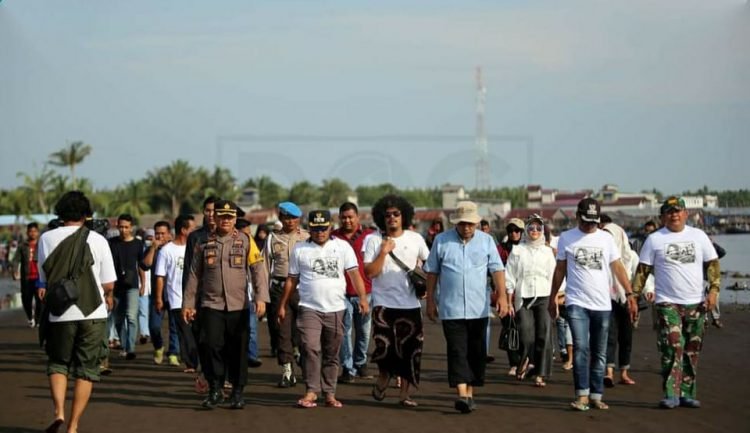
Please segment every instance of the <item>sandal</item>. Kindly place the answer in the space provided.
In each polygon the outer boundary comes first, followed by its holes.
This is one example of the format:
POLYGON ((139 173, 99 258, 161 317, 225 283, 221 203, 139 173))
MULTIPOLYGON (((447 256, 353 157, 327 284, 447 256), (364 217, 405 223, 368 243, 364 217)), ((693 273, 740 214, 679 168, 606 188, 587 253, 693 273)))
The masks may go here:
POLYGON ((546 382, 545 382, 543 377, 539 376, 538 375, 535 379, 535 384, 533 384, 537 387, 542 388, 546 386, 546 382))
POLYGON ((308 393, 302 398, 297 401, 297 407, 307 409, 318 407, 316 401, 317 397, 316 395, 312 393, 308 393))
POLYGON ((605 403, 603 401, 599 400, 590 399, 589 405, 594 408, 600 410, 608 410, 609 406, 605 403))
POLYGON ((418 403, 410 398, 402 399, 399 403, 401 406, 410 408, 414 408, 418 407, 418 403))
POLYGON ((619 381, 619 384, 626 385, 635 385, 636 383, 635 381, 629 378, 624 378, 619 381))
POLYGON ((327 407, 334 408, 342 408, 344 404, 340 401, 334 398, 332 399, 327 399, 325 403, 326 408, 327 407))
POLYGON ((525 379, 527 372, 528 374, 529 364, 529 360, 527 357, 522 364, 517 370, 517 379, 521 381, 525 379))
POLYGON ((578 411, 584 412, 589 410, 589 405, 580 400, 576 400, 570 403, 571 410, 572 409, 578 411))
POLYGON ((64 424, 64 420, 60 419, 56 419, 43 431, 46 433, 57 433, 60 427, 64 424))
POLYGON ((568 371, 572 369, 573 368, 573 364, 571 363, 566 363, 568 362, 564 363, 562 367, 564 369, 562 370, 568 371))
POLYGON ((385 388, 379 388, 377 384, 377 383, 373 385, 372 392, 372 397, 377 401, 382 401, 385 399, 386 395, 387 387, 385 388))

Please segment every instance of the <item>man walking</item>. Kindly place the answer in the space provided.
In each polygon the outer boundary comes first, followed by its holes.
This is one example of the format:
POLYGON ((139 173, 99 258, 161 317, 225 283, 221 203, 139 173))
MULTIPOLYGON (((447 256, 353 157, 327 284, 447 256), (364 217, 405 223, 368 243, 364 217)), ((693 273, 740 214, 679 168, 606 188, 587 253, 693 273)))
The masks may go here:
POLYGON ((40 336, 46 343, 45 348, 48 358, 47 371, 54 408, 54 421, 45 431, 49 433, 56 433, 65 421, 65 405, 68 377, 75 378, 72 407, 67 432, 76 432, 82 415, 87 405, 93 389, 93 383, 100 380, 99 370, 100 362, 107 355, 106 336, 107 311, 113 306, 112 292, 116 278, 113 260, 107 241, 102 236, 83 227, 86 217, 92 215, 91 205, 87 197, 80 191, 71 191, 64 194, 55 206, 55 213, 63 222, 63 226, 44 233, 39 240, 39 295, 49 306, 59 304, 59 284, 63 279, 74 277, 79 292, 77 301, 62 311, 48 313, 48 324, 42 324, 40 336))
POLYGON ((23 309, 27 317, 28 323, 30 327, 38 326, 41 309, 41 303, 39 299, 36 295, 37 290, 36 285, 39 277, 37 257, 37 246, 39 235, 39 230, 37 222, 32 222, 27 225, 27 239, 19 247, 12 261, 11 269, 13 269, 12 275, 14 279, 20 280, 23 309))
MULTIPOLYGON (((359 307, 360 299, 353 281, 346 273, 346 309, 343 320, 344 334, 340 351, 341 375, 337 382, 346 383, 353 381, 355 377, 364 378, 370 378, 367 372, 367 357, 371 327, 371 312, 362 313, 359 307), (354 344, 352 344, 352 329, 354 333, 354 344)), ((363 257, 363 248, 366 237, 376 231, 361 226, 357 207, 354 203, 346 202, 340 206, 339 211, 340 227, 332 232, 332 236, 347 241, 352 247, 357 258, 359 274, 363 281, 368 304, 370 303, 371 289, 371 280, 365 276, 363 257)))
POLYGON ((123 354, 127 360, 134 360, 136 356, 135 349, 137 334, 137 323, 140 291, 144 290, 144 283, 145 275, 142 263, 145 249, 142 241, 133 235, 133 217, 128 214, 123 214, 118 217, 117 224, 120 236, 109 241, 117 275, 117 281, 115 285, 115 295, 117 302, 115 313, 115 324, 122 344, 123 354))
POLYGON ((683 198, 672 196, 665 200, 660 209, 664 226, 647 237, 642 248, 633 288, 635 295, 640 296, 649 274, 653 273, 655 277, 655 308, 658 319, 658 347, 661 353, 664 398, 660 401, 659 406, 666 409, 678 407, 699 408, 701 403, 696 398, 696 380, 698 359, 701 351, 707 310, 711 311, 717 301, 720 289, 720 269, 718 255, 711 241, 703 231, 686 225, 688 215, 683 198), (704 266, 706 270, 709 287, 708 294, 704 297, 703 282, 704 266))
POLYGON ((282 375, 277 387, 286 388, 296 385, 296 380, 292 364, 295 359, 295 350, 298 340, 295 322, 298 314, 299 294, 294 291, 285 306, 288 310, 283 320, 278 321, 275 315, 279 308, 289 270, 289 261, 292 250, 297 243, 307 240, 310 236, 308 232, 300 227, 301 209, 295 204, 291 202, 281 202, 278 207, 279 217, 282 224, 282 230, 269 235, 264 252, 264 258, 268 267, 271 279, 270 294, 271 303, 269 310, 268 324, 272 351, 276 353, 277 358, 282 370, 282 375))
MULTIPOLYGON (((154 223, 154 237, 150 245, 148 245, 143 261, 144 266, 149 269, 152 290, 149 299, 149 328, 152 344, 154 349, 153 362, 158 365, 162 364, 164 356, 164 343, 162 335, 162 331, 163 311, 157 311, 156 306, 156 275, 153 269, 158 260, 159 255, 162 249, 171 239, 171 226, 168 221, 161 220, 154 223)), ((177 335, 177 327, 176 322, 172 316, 169 320, 169 345, 168 354, 173 354, 176 356, 179 351, 179 341, 177 335)), ((161 301, 164 302, 163 296, 161 301)))
POLYGON ((220 200, 215 203, 216 231, 194 249, 183 299, 182 319, 189 324, 196 316, 196 310, 200 308, 200 333, 198 341, 203 353, 202 365, 205 376, 209 383, 209 394, 203 402, 203 407, 211 409, 223 402, 222 385, 226 377, 232 386, 230 406, 233 410, 244 408, 243 390, 247 380, 248 302, 247 286, 248 278, 252 277, 256 314, 261 317, 265 312, 265 306, 268 301, 268 282, 267 273, 260 253, 252 238, 234 228, 237 216, 237 206, 230 201, 220 200))
POLYGON ((343 337, 343 317, 347 307, 346 295, 347 277, 351 280, 359 301, 356 309, 364 315, 370 311, 356 255, 347 241, 331 237, 331 217, 329 211, 317 210, 309 213, 310 240, 295 244, 289 263, 289 273, 277 313, 278 321, 284 321, 287 313, 286 304, 294 291, 299 291, 299 313, 297 323, 303 356, 306 393, 297 403, 300 408, 314 408, 319 392, 325 393, 325 403, 327 407, 341 408, 343 404, 335 397, 339 360, 339 351, 343 337))
POLYGON ((565 306, 573 339, 575 401, 571 403, 571 409, 585 411, 592 407, 599 409, 609 409, 608 405, 602 401, 606 363, 606 353, 611 305, 610 290, 612 281, 615 277, 625 291, 631 316, 634 320, 637 308, 626 272, 620 260, 620 253, 612 236, 598 228, 601 216, 600 203, 592 198, 584 198, 578 204, 576 216, 579 226, 561 234, 558 244, 557 260, 548 307, 553 320, 557 319, 559 312, 556 300, 563 279, 567 278, 565 293, 565 306))
POLYGON ((492 236, 477 229, 481 219, 475 203, 468 201, 457 202, 457 209, 450 219, 455 228, 439 234, 436 238, 425 266, 427 274, 427 316, 434 321, 440 316, 447 345, 449 385, 457 390, 458 398, 453 406, 461 413, 469 413, 475 410, 474 388, 484 386, 487 353, 486 334, 491 306, 497 308, 500 318, 508 314, 508 302, 505 293, 504 267, 492 236), (492 276, 495 291, 491 292, 486 288, 488 271, 492 276), (439 282, 440 288, 436 303, 435 289, 439 282))

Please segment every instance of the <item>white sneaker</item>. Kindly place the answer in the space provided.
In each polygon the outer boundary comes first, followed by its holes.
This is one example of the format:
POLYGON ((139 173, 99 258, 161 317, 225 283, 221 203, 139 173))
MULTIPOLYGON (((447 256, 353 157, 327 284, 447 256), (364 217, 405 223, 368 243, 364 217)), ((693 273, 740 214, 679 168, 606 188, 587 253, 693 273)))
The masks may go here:
POLYGON ((34 319, 33 318, 29 320, 28 319, 28 324, 30 328, 34 328, 36 324, 34 319))

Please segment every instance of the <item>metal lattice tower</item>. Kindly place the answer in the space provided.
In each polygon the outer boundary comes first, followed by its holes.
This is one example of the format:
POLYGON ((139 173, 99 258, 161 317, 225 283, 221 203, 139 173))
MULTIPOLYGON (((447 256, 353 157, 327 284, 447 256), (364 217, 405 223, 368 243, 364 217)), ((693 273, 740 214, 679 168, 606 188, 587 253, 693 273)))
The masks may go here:
POLYGON ((483 83, 481 67, 479 65, 476 69, 477 95, 477 101, 476 112, 477 116, 476 131, 476 139, 475 137, 477 155, 476 166, 476 190, 487 189, 490 187, 489 172, 489 167, 488 144, 484 120, 486 93, 486 88, 483 83))

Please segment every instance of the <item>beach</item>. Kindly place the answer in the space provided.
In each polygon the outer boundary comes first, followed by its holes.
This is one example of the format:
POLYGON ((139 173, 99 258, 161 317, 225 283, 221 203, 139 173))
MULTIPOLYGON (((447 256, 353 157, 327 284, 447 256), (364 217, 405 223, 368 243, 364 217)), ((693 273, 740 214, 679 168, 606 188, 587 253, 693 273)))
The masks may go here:
MULTIPOLYGON (((520 382, 506 375, 508 364, 504 353, 493 349, 496 361, 488 365, 486 387, 477 389, 476 398, 480 409, 469 415, 462 415, 453 410, 454 392, 447 386, 445 345, 440 324, 426 322, 421 387, 414 397, 421 405, 415 409, 402 408, 397 403, 397 390, 389 389, 385 402, 375 402, 370 395, 372 380, 339 385, 337 395, 344 403, 344 408, 297 409, 293 406, 304 390, 301 383, 289 390, 275 387, 279 372, 274 360, 268 357, 267 328, 262 322, 259 332, 264 364, 261 368, 251 369, 245 395, 248 405, 241 412, 221 408, 208 412, 199 407, 202 397, 194 392, 192 379, 179 368, 152 364, 150 345, 137 345, 138 359, 128 362, 113 355, 114 374, 95 385, 93 395, 80 427, 81 432, 105 431, 109 433, 226 431, 281 432, 290 431, 379 432, 385 431, 478 432, 513 430, 538 431, 606 431, 610 433, 640 432, 746 432, 750 414, 750 402, 746 394, 750 386, 747 364, 750 354, 750 312, 743 306, 727 306, 723 312, 724 329, 709 328, 700 361, 698 395, 703 404, 701 409, 677 409, 666 411, 657 408, 661 386, 654 333, 650 325, 650 314, 646 314, 634 335, 632 375, 637 382, 634 386, 619 385, 605 391, 604 399, 612 408, 608 411, 573 412, 567 408, 573 397, 572 373, 563 371, 558 360, 546 388, 535 388, 530 379, 520 382)), ((4 384, 0 398, 0 432, 24 433, 42 431, 51 420, 52 408, 45 373, 45 355, 39 347, 35 330, 29 328, 21 310, 0 312, 0 383, 4 384)), ((492 334, 495 343, 499 332, 499 320, 494 319, 492 334)))

